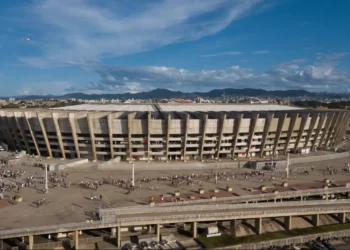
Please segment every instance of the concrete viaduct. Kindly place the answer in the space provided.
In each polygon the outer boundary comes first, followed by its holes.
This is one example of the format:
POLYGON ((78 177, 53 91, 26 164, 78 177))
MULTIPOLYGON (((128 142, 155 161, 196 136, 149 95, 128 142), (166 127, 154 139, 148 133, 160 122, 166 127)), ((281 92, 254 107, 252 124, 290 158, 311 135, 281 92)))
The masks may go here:
POLYGON ((197 226, 201 223, 206 223, 215 222, 219 224, 225 221, 229 221, 231 233, 235 235, 237 222, 239 220, 255 220, 252 226, 257 234, 262 234, 262 222, 263 218, 283 218, 284 226, 289 231, 292 227, 292 216, 311 216, 312 225, 319 226, 319 216, 325 214, 334 214, 340 223, 346 223, 347 218, 346 214, 350 211, 350 200, 333 200, 331 201, 302 201, 268 203, 244 204, 226 204, 164 207, 149 207, 110 209, 100 210, 100 220, 88 223, 87 222, 47 226, 32 228, 25 228, 0 231, 0 239, 21 238, 28 237, 28 249, 35 249, 34 236, 60 233, 67 232, 73 233, 74 243, 75 249, 79 249, 79 232, 83 230, 104 229, 111 230, 112 234, 116 239, 115 243, 117 247, 121 247, 121 238, 122 228, 127 228, 133 226, 138 226, 147 227, 149 231, 154 230, 157 240, 161 240, 161 229, 162 225, 175 224, 191 224, 191 232, 193 237, 197 238, 197 226))

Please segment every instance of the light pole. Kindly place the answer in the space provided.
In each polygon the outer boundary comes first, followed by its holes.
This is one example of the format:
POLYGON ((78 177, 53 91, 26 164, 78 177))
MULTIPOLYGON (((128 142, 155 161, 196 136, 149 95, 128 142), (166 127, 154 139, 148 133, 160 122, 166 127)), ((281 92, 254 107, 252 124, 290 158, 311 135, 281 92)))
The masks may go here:
POLYGON ((46 164, 44 165, 45 169, 45 193, 48 193, 48 169, 47 171, 48 165, 46 164))
POLYGON ((217 175, 217 169, 218 165, 216 161, 215 177, 215 183, 216 185, 218 180, 217 175))
POLYGON ((134 173, 134 162, 132 165, 132 185, 134 188, 135 184, 134 173))
POLYGON ((289 152, 287 152, 287 160, 286 175, 287 179, 289 179, 289 152))

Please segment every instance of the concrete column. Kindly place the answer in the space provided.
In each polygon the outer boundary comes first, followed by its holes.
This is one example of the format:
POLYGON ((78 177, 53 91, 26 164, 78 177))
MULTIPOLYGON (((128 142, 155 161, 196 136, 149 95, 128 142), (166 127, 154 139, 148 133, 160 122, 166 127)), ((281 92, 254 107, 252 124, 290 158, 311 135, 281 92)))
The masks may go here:
POLYGON ((325 122, 328 115, 328 113, 321 113, 321 114, 318 124, 315 135, 314 134, 314 139, 312 143, 311 149, 314 150, 317 140, 317 138, 318 138, 322 128, 323 128, 325 122))
POLYGON ((285 216, 284 219, 284 225, 286 230, 292 230, 292 216, 285 216))
POLYGON ((33 249, 34 241, 34 236, 33 235, 29 235, 29 250, 32 250, 33 249))
POLYGON ((262 233, 262 218, 256 218, 255 221, 255 229, 257 235, 258 233, 258 235, 262 233))
MULTIPOLYGON (((302 136, 302 135, 304 132, 306 124, 310 116, 310 113, 307 114, 302 116, 302 120, 300 125, 299 132, 295 145, 294 150, 297 150, 299 148, 299 144, 301 140, 302 136)), ((305 144, 304 145, 305 147, 305 144)))
POLYGON ((79 231, 75 231, 74 234, 74 246, 75 250, 78 250, 79 248, 79 231))
POLYGON ((114 155, 113 138, 113 133, 112 114, 108 114, 107 119, 109 135, 110 147, 110 149, 111 159, 114 159, 114 155))
POLYGON ((92 149, 93 156, 93 160, 97 160, 96 146, 95 143, 95 136, 93 122, 93 118, 91 114, 87 114, 87 120, 90 136, 91 145, 92 149))
POLYGON ((15 125, 20 131, 22 137, 24 141, 27 151, 28 154, 30 151, 30 149, 27 136, 23 130, 22 126, 20 126, 19 122, 17 116, 18 118, 18 113, 16 112, 14 112, 15 125))
POLYGON ((235 220, 231 220, 230 223, 230 231, 232 235, 236 237, 237 233, 236 232, 237 221, 234 219, 235 220))
POLYGON ((5 120, 6 122, 6 113, 4 111, 0 111, 0 117, 1 125, 3 133, 6 138, 7 143, 9 147, 10 148, 15 149, 16 147, 16 145, 14 145, 12 136, 10 134, 8 126, 7 127, 5 120))
POLYGON ((120 248, 121 246, 121 228, 120 226, 116 228, 116 242, 117 248, 120 248))
POLYGON ((219 158, 220 154, 222 139, 224 132, 226 118, 226 114, 223 114, 223 116, 221 120, 221 125, 219 133, 219 137, 217 145, 217 149, 216 158, 219 158))
MULTIPOLYGON (((170 160, 169 159, 169 142, 170 138, 171 124, 171 116, 172 115, 168 114, 167 119, 167 131, 166 129, 167 133, 166 136, 167 136, 166 143, 166 161, 170 160)), ((187 151, 186 150, 186 137, 185 139, 183 148, 183 152, 187 151)), ((183 158, 185 161, 185 154, 184 152, 183 158)))
POLYGON ((46 130, 43 122, 43 117, 39 114, 41 113, 37 112, 37 116, 41 130, 42 130, 42 132, 46 146, 49 156, 52 158, 52 153, 50 144, 48 139, 46 130))
POLYGON ((159 242, 161 240, 160 233, 161 235, 160 230, 160 224, 156 224, 155 227, 155 229, 156 233, 155 231, 157 238, 157 242, 159 242))
POLYGON ((254 135, 256 127, 257 120, 259 119, 259 115, 258 113, 256 114, 251 118, 249 131, 248 142, 248 146, 247 153, 246 157, 249 158, 251 145, 254 135))
POLYGON ((346 213, 345 212, 343 213, 339 213, 338 215, 338 219, 339 223, 343 224, 346 223, 346 213))
POLYGON ((262 140, 260 155, 260 157, 263 157, 264 155, 264 151, 267 138, 268 135, 270 131, 271 123, 271 122, 274 118, 275 114, 273 112, 270 116, 270 114, 267 114, 267 117, 265 121, 264 130, 262 140))
POLYGON ((344 135, 349 125, 350 114, 348 112, 344 112, 344 118, 342 122, 336 129, 337 132, 335 136, 332 141, 331 145, 335 145, 334 146, 341 142, 344 135))
POLYGON ((58 114, 56 113, 52 113, 52 117, 54 125, 56 131, 56 135, 58 139, 59 144, 62 156, 62 158, 65 158, 65 152, 63 143, 62 136, 58 121, 58 114))
POLYGON ((151 130, 151 125, 152 117, 151 112, 148 112, 147 119, 147 159, 149 163, 151 154, 150 150, 151 152, 150 146, 151 130))
POLYGON ((191 225, 191 230, 192 236, 193 238, 197 238, 197 222, 192 222, 191 225))
POLYGON ((205 114, 203 118, 203 122, 202 129, 203 129, 202 134, 201 149, 200 154, 200 159, 203 160, 203 154, 205 142, 206 132, 207 122, 208 118, 208 114, 205 114))
POLYGON ((334 119, 333 118, 332 124, 329 129, 328 132, 326 140, 324 145, 327 146, 328 146, 329 140, 330 142, 330 137, 332 136, 334 129, 335 128, 337 123, 338 123, 341 113, 339 112, 337 112, 334 119))
POLYGON ((312 225, 315 227, 319 226, 319 214, 314 214, 316 215, 312 215, 311 222, 312 220, 312 225))
POLYGON ((339 123, 335 124, 333 131, 333 136, 329 143, 329 145, 333 145, 334 142, 341 130, 342 125, 346 119, 346 112, 344 112, 339 114, 340 118, 339 117, 338 122, 339 123))
POLYGON ((323 146, 323 142, 326 137, 326 133, 327 134, 332 122, 335 118, 335 112, 331 113, 333 114, 327 114, 327 118, 326 123, 324 127, 323 132, 320 139, 319 146, 323 146))
POLYGON ((320 119, 320 113, 312 113, 311 117, 312 117, 310 125, 308 131, 304 146, 304 147, 308 147, 307 146, 310 140, 312 133, 315 129, 316 122, 320 119))
POLYGON ((25 119, 29 130, 33 141, 37 152, 38 157, 39 156, 41 156, 37 141, 35 136, 34 135, 33 131, 30 124, 29 119, 30 118, 27 112, 24 112, 25 119))
POLYGON ((7 123, 10 130, 11 131, 16 143, 16 147, 20 149, 21 151, 22 149, 22 148, 20 140, 18 136, 18 135, 16 127, 13 122, 14 119, 13 112, 11 113, 13 114, 6 112, 7 123), (12 118, 11 116, 12 114, 12 118))
POLYGON ((232 159, 236 158, 235 157, 235 150, 238 138, 240 127, 241 125, 241 121, 243 120, 243 115, 242 113, 239 117, 234 120, 234 133, 232 143, 232 159))
POLYGON ((69 121, 71 129, 72 136, 74 141, 75 149, 77 156, 77 158, 80 158, 80 152, 78 138, 76 131, 76 118, 74 113, 69 113, 69 121))
POLYGON ((136 113, 135 112, 133 113, 128 114, 128 143, 129 155, 129 159, 131 162, 133 158, 132 151, 132 122, 134 117, 136 113))
POLYGON ((293 132, 296 121, 298 119, 299 115, 299 113, 293 113, 291 117, 290 123, 289 127, 288 132, 286 143, 284 150, 284 154, 288 153, 287 152, 291 137, 292 137, 293 132))
MULTIPOLYGON (((185 141, 184 152, 184 160, 186 156, 186 152, 187 146, 186 148, 187 142, 188 134, 190 123, 190 116, 188 113, 186 116, 186 125, 185 132, 185 136, 184 143, 185 141)), ((199 148, 198 149, 199 151, 199 148)))
POLYGON ((286 113, 281 116, 280 116, 278 120, 278 124, 275 138, 273 149, 272 153, 273 153, 274 156, 276 153, 277 148, 280 138, 283 128, 283 126, 288 114, 286 113))

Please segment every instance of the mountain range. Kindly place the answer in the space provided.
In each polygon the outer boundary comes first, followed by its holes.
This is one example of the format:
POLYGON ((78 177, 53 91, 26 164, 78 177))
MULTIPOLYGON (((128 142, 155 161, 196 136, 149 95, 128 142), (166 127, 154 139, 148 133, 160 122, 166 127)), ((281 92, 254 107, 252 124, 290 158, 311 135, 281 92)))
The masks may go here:
POLYGON ((303 96, 308 97, 322 96, 327 97, 334 97, 349 96, 345 94, 323 93, 318 93, 310 92, 303 90, 274 90, 270 91, 261 89, 255 89, 249 88, 241 89, 227 88, 225 89, 214 89, 208 92, 195 92, 189 93, 178 91, 173 91, 166 89, 156 89, 146 92, 133 93, 115 94, 95 94, 73 93, 58 96, 52 95, 47 95, 43 96, 39 95, 15 96, 15 98, 20 100, 39 99, 46 99, 50 98, 63 99, 71 99, 73 98, 78 99, 97 100, 102 98, 105 99, 153 99, 186 98, 194 98, 199 97, 206 98, 239 97, 249 96, 250 97, 273 97, 277 98, 286 97, 299 97, 303 96))

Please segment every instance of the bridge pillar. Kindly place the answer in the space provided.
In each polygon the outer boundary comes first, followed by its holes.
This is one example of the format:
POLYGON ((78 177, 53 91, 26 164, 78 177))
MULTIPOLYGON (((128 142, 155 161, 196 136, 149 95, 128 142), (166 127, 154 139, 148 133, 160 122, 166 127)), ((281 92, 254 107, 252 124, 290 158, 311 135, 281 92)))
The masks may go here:
POLYGON ((255 229, 257 235, 258 233, 258 235, 262 233, 262 218, 256 218, 255 221, 255 229))
POLYGON ((155 227, 155 229, 157 237, 157 242, 160 242, 160 224, 156 224, 155 227))
POLYGON ((312 215, 312 220, 311 218, 312 224, 314 227, 320 226, 319 225, 319 214, 314 214, 316 215, 312 215))
POLYGON ((291 230, 292 228, 292 216, 285 216, 284 219, 284 225, 286 230, 291 230))
POLYGON ((33 235, 29 235, 29 250, 32 250, 33 249, 34 241, 34 236, 33 235))
POLYGON ((339 223, 344 224, 342 223, 346 223, 346 213, 345 212, 343 213, 339 213, 338 215, 338 219, 339 223))
POLYGON ((232 235, 236 237, 236 224, 237 224, 236 220, 231 220, 230 223, 230 231, 232 235))
POLYGON ((115 233, 116 238, 116 242, 117 248, 120 248, 121 246, 121 227, 119 226, 120 227, 116 227, 116 235, 115 233))
POLYGON ((191 225, 191 230, 192 236, 193 238, 197 238, 197 222, 192 222, 191 225))
POLYGON ((78 250, 79 248, 79 231, 75 231, 74 234, 74 246, 75 250, 78 250))

